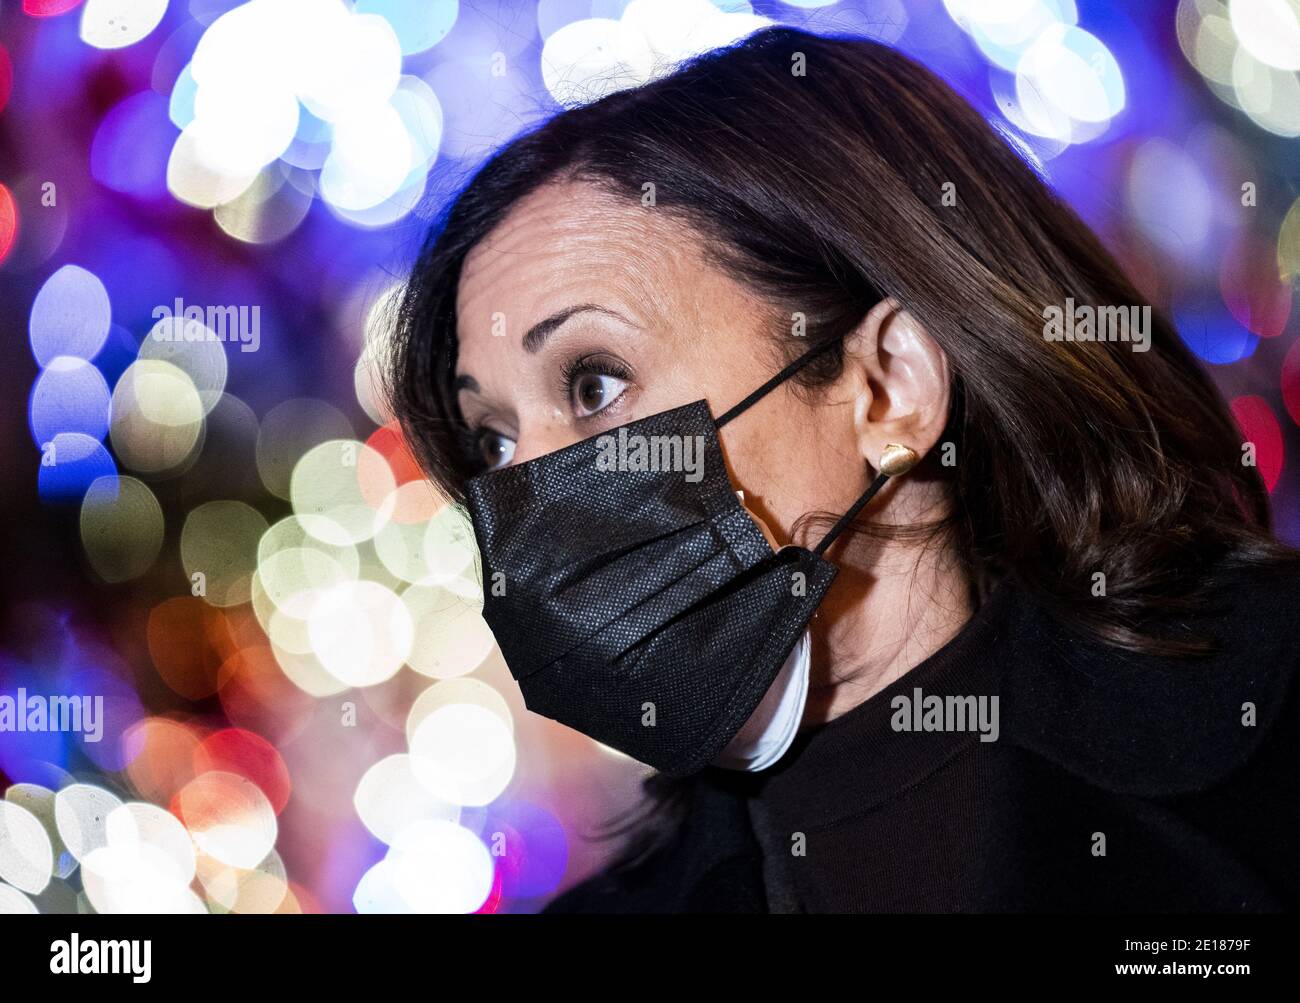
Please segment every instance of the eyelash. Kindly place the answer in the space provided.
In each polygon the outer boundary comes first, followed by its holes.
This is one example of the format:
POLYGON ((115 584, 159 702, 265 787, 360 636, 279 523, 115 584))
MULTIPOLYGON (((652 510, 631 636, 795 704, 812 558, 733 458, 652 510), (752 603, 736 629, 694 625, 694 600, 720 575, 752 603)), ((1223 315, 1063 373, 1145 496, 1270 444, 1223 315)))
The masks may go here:
MULTIPOLYGON (((626 366, 611 357, 598 354, 588 354, 568 361, 562 366, 557 389, 567 402, 572 402, 575 381, 580 377, 588 375, 607 376, 626 381, 632 380, 632 373, 626 366)), ((603 414, 606 407, 589 415, 578 416, 574 419, 579 422, 587 422, 603 414)))
MULTIPOLYGON (((610 357, 597 354, 589 354, 566 361, 561 368, 557 389, 560 395, 571 403, 576 378, 587 375, 608 376, 625 381, 631 381, 633 374, 627 366, 610 357)), ((479 470, 487 469, 481 457, 481 441, 484 434, 490 433, 507 437, 486 425, 462 426, 457 430, 462 454, 468 457, 472 466, 479 470)), ((586 422, 601 416, 607 408, 589 414, 575 417, 575 421, 586 422)))

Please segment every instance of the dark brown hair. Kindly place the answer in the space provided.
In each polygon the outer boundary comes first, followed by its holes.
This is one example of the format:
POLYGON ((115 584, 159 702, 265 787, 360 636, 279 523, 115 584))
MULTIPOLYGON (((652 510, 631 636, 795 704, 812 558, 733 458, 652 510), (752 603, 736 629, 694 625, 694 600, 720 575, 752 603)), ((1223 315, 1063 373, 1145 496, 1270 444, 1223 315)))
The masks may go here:
MULTIPOLYGON (((760 293, 783 313, 807 316, 806 338, 779 337, 789 357, 827 339, 840 340, 859 323, 880 292, 898 300, 931 334, 952 363, 953 408, 945 438, 957 447, 957 463, 947 470, 953 516, 936 525, 977 580, 1009 574, 1073 628, 1117 647, 1156 654, 1191 654, 1208 647, 1204 639, 1167 636, 1155 624, 1207 595, 1226 566, 1294 559, 1294 553, 1272 539, 1267 492, 1255 468, 1242 463, 1242 437, 1219 394, 1165 316, 1153 308, 1150 350, 1141 353, 1122 341, 1066 342, 1044 338, 1044 308, 1066 301, 1095 307, 1139 304, 1141 297, 1091 231, 995 129, 935 74, 889 46, 863 39, 822 37, 789 28, 769 28, 729 48, 704 55, 656 81, 559 114, 500 150, 452 202, 419 256, 399 309, 390 368, 392 406, 422 464, 445 493, 458 500, 471 469, 460 450, 453 376, 456 353, 456 293, 464 257, 524 196, 551 180, 584 180, 622 198, 640 200, 645 182, 655 185, 656 209, 687 222, 719 265, 760 293), (1105 600, 1092 598, 1093 574, 1105 573, 1105 600), (956 204, 941 204, 947 182, 956 204)), ((807 388, 832 380, 841 369, 842 353, 833 347, 798 377, 807 388)))

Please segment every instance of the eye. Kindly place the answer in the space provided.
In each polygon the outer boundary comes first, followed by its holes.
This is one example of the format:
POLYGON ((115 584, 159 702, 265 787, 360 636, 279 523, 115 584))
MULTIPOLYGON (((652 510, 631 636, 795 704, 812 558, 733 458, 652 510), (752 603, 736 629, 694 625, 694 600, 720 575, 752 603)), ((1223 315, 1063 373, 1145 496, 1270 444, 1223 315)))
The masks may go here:
POLYGON ((625 365, 612 358, 601 356, 586 356, 566 365, 562 374, 564 390, 568 397, 572 410, 577 418, 587 418, 603 410, 619 398, 629 385, 632 375, 625 365))
POLYGON ((600 411, 619 397, 628 384, 616 376, 588 374, 580 377, 575 381, 573 389, 573 405, 578 416, 585 417, 600 411))
POLYGON ((515 441, 486 427, 478 432, 476 440, 478 459, 484 470, 492 470, 506 465, 512 460, 515 449, 515 441))

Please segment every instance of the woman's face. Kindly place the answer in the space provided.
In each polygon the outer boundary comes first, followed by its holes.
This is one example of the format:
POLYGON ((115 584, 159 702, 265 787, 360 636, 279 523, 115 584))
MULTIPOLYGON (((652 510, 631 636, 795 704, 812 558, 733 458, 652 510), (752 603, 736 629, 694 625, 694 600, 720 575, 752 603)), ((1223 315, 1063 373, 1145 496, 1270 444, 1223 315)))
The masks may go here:
MULTIPOLYGON (((458 402, 485 466, 521 463, 622 424, 702 398, 717 416, 770 378, 785 363, 776 341, 792 322, 704 258, 698 237, 658 209, 619 199, 583 183, 553 183, 524 200, 467 257, 458 292, 458 402)), ((719 432, 732 483, 744 492, 746 506, 768 524, 780 543, 792 542, 791 526, 805 511, 846 509, 865 487, 869 473, 853 416, 859 389, 849 376, 813 395, 791 393, 788 381, 719 432)))

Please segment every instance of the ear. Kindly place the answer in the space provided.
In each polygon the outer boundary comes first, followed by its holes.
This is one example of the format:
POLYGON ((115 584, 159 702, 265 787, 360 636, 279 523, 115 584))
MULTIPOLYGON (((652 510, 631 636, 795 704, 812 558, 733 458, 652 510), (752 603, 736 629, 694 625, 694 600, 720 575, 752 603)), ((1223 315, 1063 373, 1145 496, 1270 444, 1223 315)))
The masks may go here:
POLYGON ((947 423, 950 402, 951 370, 946 354, 923 327, 891 297, 875 306, 846 339, 845 368, 853 379, 855 433, 860 454, 875 469, 886 446, 895 443, 909 447, 923 458, 936 444, 947 423))

